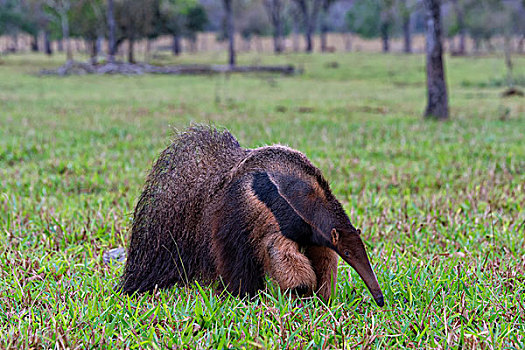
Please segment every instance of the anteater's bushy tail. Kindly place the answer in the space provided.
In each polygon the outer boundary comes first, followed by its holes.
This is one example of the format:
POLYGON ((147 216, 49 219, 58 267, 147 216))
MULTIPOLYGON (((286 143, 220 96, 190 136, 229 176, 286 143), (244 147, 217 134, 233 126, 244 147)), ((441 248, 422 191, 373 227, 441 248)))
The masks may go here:
POLYGON ((241 148, 235 138, 228 132, 205 126, 195 126, 177 134, 174 142, 163 151, 149 173, 144 188, 135 209, 125 270, 121 282, 121 290, 126 293, 143 292, 157 288, 165 288, 181 282, 187 282, 197 278, 205 279, 214 277, 213 261, 209 254, 210 241, 209 232, 199 229, 208 218, 203 217, 206 207, 224 184, 230 171, 245 155, 248 151, 241 148))

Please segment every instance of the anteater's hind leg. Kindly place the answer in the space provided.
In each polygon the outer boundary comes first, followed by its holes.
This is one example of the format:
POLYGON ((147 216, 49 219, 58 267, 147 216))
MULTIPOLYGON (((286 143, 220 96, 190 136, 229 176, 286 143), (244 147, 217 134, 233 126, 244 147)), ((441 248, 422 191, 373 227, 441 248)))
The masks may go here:
POLYGON ((315 246, 307 247, 305 254, 311 262, 317 279, 316 293, 327 302, 331 295, 332 290, 335 290, 335 286, 337 279, 337 271, 338 255, 333 250, 326 247, 315 246))
POLYGON ((301 252, 298 244, 280 234, 276 234, 268 238, 266 244, 267 254, 265 264, 265 270, 269 273, 270 277, 276 281, 283 290, 290 290, 297 293, 302 296, 310 296, 317 284, 316 275, 312 267, 310 260, 301 252))

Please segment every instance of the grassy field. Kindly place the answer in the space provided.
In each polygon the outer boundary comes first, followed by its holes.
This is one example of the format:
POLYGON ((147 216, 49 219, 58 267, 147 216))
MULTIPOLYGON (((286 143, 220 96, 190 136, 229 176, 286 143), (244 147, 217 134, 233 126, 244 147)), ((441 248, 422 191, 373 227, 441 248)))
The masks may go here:
MULTIPOLYGON (((57 66, 62 60, 30 55, 0 57, 0 348, 356 348, 452 348, 519 349, 525 346, 525 98, 500 98, 505 71, 502 57, 446 58, 452 121, 441 123, 421 120, 425 99, 424 57, 355 53, 326 55, 240 56, 243 63, 292 63, 306 69, 302 76, 286 77, 259 75, 222 77, 115 76, 39 77, 33 74, 40 68, 57 66), (340 265, 336 298, 327 306, 316 297, 299 302, 269 283, 267 290, 252 301, 219 294, 206 286, 179 287, 129 299, 113 291, 122 270, 122 264, 104 265, 102 252, 126 245, 133 209, 148 170, 157 154, 169 143, 173 128, 183 128, 192 122, 209 123, 229 129, 246 148, 281 142, 302 151, 324 172, 355 226, 360 227, 385 298, 385 308, 378 308, 356 273, 348 265, 340 265)), ((177 61, 225 62, 223 56, 185 56, 177 61)), ((525 57, 515 59, 516 75, 525 76, 525 57)))

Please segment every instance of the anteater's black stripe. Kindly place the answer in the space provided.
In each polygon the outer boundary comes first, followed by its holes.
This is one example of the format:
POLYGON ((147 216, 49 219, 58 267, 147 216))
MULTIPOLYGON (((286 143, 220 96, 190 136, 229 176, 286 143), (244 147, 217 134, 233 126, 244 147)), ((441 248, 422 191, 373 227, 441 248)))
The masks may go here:
POLYGON ((311 227, 298 215, 296 213, 279 193, 277 188, 270 179, 267 173, 259 172, 254 174, 252 186, 254 192, 258 199, 266 205, 271 211, 275 217, 280 227, 282 235, 302 245, 305 245, 311 243, 312 233, 311 227))

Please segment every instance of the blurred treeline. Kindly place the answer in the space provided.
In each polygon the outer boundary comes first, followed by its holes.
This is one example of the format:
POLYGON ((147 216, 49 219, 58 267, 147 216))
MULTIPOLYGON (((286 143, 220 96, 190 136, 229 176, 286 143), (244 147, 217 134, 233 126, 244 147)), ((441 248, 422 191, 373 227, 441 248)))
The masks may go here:
MULTIPOLYGON (((272 50, 278 53, 288 50, 305 50, 310 53, 315 47, 324 52, 339 50, 341 46, 335 47, 330 44, 328 33, 340 33, 344 38, 344 50, 352 50, 352 37, 371 38, 381 38, 381 49, 386 52, 392 49, 391 38, 399 38, 402 42, 402 50, 408 53, 413 51, 413 36, 424 31, 425 19, 423 6, 419 0, 0 0, 0 34, 3 39, 0 52, 23 50, 19 37, 30 37, 30 48, 34 51, 41 51, 51 55, 54 50, 66 51, 70 60, 79 47, 70 43, 81 41, 83 50, 89 52, 93 58, 108 52, 111 56, 125 52, 129 61, 134 61, 135 43, 139 41, 149 43, 162 37, 165 45, 159 47, 178 55, 182 50, 181 40, 185 41, 184 50, 197 51, 204 46, 198 44, 199 32, 213 33, 214 39, 220 41, 237 38, 236 50, 257 47, 249 44, 253 38, 267 37, 272 43, 272 50), (229 17, 233 24, 229 28, 229 17)), ((523 52, 525 36, 525 0, 441 0, 443 31, 449 50, 455 54, 465 54, 470 52, 498 50, 507 45, 513 52, 523 52)))

